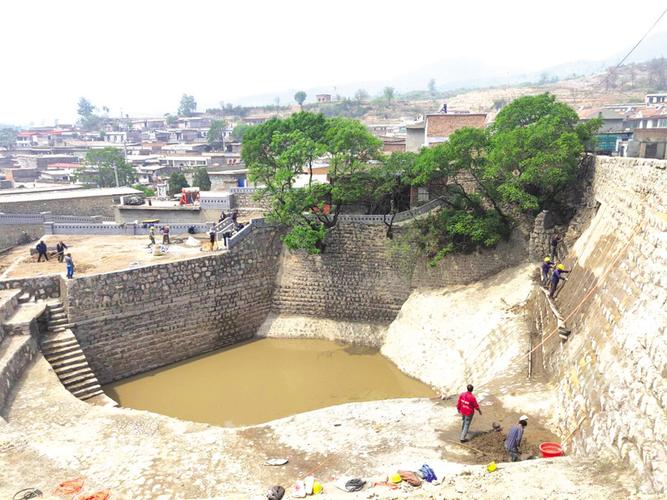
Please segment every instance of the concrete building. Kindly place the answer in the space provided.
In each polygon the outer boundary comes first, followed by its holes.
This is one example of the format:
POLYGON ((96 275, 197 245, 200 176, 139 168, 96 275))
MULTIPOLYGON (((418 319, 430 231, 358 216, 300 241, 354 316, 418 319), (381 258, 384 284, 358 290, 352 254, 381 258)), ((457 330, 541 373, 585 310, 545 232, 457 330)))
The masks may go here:
POLYGON ((663 92, 661 93, 647 94, 645 97, 645 102, 646 106, 654 105, 659 104, 667 104, 667 92, 663 92))
POLYGON ((43 192, 29 192, 4 195, 0 197, 0 212, 6 213, 33 214, 49 211, 55 214, 64 215, 82 215, 86 216, 99 215, 112 216, 114 202, 119 202, 121 196, 134 195, 143 195, 140 191, 127 187, 119 188, 79 189, 73 189, 43 192))
POLYGON ((633 139, 628 143, 627 156, 644 158, 663 159, 667 159, 667 128, 645 128, 643 129, 636 129, 634 133, 633 139))
POLYGON ((162 156, 160 159, 160 164, 166 166, 177 167, 181 168, 186 167, 197 167, 202 166, 207 167, 210 163, 210 157, 206 156, 171 155, 169 156, 162 156))
POLYGON ((464 127, 485 128, 487 114, 483 113, 441 113, 439 114, 430 114, 426 116, 425 125, 424 142, 426 146, 430 146, 447 141, 450 135, 457 130, 464 127))
POLYGON ((316 94, 316 99, 318 103, 330 103, 332 100, 332 95, 330 94, 316 94))

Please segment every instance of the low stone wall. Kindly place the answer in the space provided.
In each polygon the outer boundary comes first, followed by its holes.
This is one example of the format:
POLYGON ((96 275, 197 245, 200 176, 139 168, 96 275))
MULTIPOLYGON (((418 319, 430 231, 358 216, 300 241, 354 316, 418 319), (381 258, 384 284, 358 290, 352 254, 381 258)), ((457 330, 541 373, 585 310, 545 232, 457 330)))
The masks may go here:
POLYGON ((14 246, 27 243, 39 239, 44 233, 43 225, 41 223, 37 225, 33 224, 6 224, 0 225, 0 251, 10 248, 14 246))
POLYGON ((226 253, 131 270, 77 278, 68 282, 67 310, 70 322, 76 325, 72 328, 91 366, 101 383, 107 383, 248 339, 253 336, 269 312, 280 250, 280 241, 274 228, 257 226, 242 242, 226 253))
POLYGON ((41 300, 59 298, 61 294, 61 284, 62 278, 58 275, 50 275, 48 276, 29 278, 16 278, 0 280, 0 289, 19 289, 24 293, 28 293, 32 297, 41 300))
POLYGON ((20 335, 5 338, 3 342, 3 350, 0 356, 0 411, 3 410, 16 384, 20 379, 25 368, 35 356, 39 349, 35 337, 27 335, 20 335))

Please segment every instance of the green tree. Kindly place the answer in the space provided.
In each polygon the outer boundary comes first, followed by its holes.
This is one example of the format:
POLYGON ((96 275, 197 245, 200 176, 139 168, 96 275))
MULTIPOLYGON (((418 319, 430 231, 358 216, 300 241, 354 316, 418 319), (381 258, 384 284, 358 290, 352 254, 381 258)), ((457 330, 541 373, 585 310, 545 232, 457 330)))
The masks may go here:
POLYGON ((436 83, 435 79, 431 78, 428 83, 428 91, 431 96, 436 96, 437 94, 436 83))
POLYGON ((93 105, 87 98, 81 97, 78 102, 78 109, 77 114, 82 118, 87 118, 93 114, 95 109, 93 105))
POLYGON ((422 150, 415 162, 412 183, 417 186, 438 187, 444 207, 439 211, 415 222, 417 230, 412 236, 417 246, 435 262, 448 253, 471 251, 478 247, 492 247, 502 240, 509 237, 513 223, 511 214, 520 211, 535 211, 545 208, 562 211, 567 195, 576 180, 586 146, 599 124, 599 119, 580 124, 576 113, 569 106, 557 102, 551 94, 518 98, 500 111, 493 126, 486 130, 469 128, 459 129, 450 136, 448 141, 430 149, 422 150))
POLYGON ((168 180, 168 194, 170 197, 181 192, 182 188, 189 186, 184 174, 181 172, 173 172, 170 176, 168 180))
POLYGON ((383 98, 385 102, 387 105, 391 105, 392 101, 394 100, 395 94, 395 89, 392 87, 388 86, 383 89, 383 98))
POLYGON ((8 126, 7 128, 0 128, 0 147, 3 147, 9 150, 13 149, 16 143, 17 130, 8 126))
POLYGON ((148 186, 140 184, 133 184, 132 187, 133 188, 143 192, 146 197, 152 197, 156 195, 155 189, 154 189, 148 186))
POLYGON ((79 122, 82 128, 88 131, 99 130, 104 124, 105 118, 97 115, 94 113, 95 107, 90 101, 83 97, 80 97, 78 104, 78 114, 80 117, 79 122))
POLYGON ((200 167, 195 170, 193 177, 193 186, 199 187, 203 191, 209 191, 211 188, 211 181, 208 173, 205 167, 200 167))
POLYGON ((355 180, 364 171, 368 169, 368 161, 379 157, 381 142, 370 134, 366 128, 358 122, 342 118, 328 119, 321 114, 299 112, 286 119, 275 118, 248 130, 244 138, 243 158, 249 170, 249 179, 258 186, 258 196, 267 199, 270 206, 268 217, 287 226, 289 231, 283 240, 289 248, 302 248, 311 253, 318 253, 324 250, 324 239, 328 230, 335 226, 343 207, 359 198, 362 188, 355 180), (328 183, 321 183, 313 180, 313 161, 326 154, 330 157, 328 183), (296 187, 297 179, 305 174, 303 187, 296 187))
POLYGON ((237 142, 243 142, 244 134, 253 126, 245 123, 240 123, 235 126, 231 134, 231 139, 237 142))
POLYGON ((599 118, 581 123, 576 112, 568 105, 556 101, 555 96, 546 93, 536 96, 526 96, 515 100, 499 112, 493 125, 490 129, 490 146, 488 155, 490 168, 486 175, 497 187, 502 202, 516 204, 521 210, 538 210, 544 208, 558 209, 566 192, 575 179, 586 147, 601 124, 599 118))
POLYGON ((181 116, 189 117, 193 115, 196 110, 197 106, 195 99, 192 95, 183 94, 181 98, 177 114, 181 116))
POLYGON ((99 187, 128 186, 135 182, 137 178, 135 169, 125 159, 124 154, 121 150, 111 147, 107 147, 97 150, 89 150, 86 154, 83 167, 79 168, 76 174, 77 179, 87 183, 95 184, 99 187))
POLYGON ((294 99, 300 107, 302 107, 305 100, 306 100, 307 94, 303 91, 299 91, 294 94, 294 99))
POLYGON ((368 93, 365 89, 358 89, 355 94, 354 99, 359 103, 367 101, 370 97, 368 93))
POLYGON ((178 117, 174 115, 168 113, 166 114, 165 115, 165 121, 167 126, 169 127, 173 127, 177 125, 178 121, 178 117))
POLYGON ((213 120, 207 134, 207 141, 209 145, 217 147, 222 147, 223 143, 225 130, 227 125, 224 120, 213 120))

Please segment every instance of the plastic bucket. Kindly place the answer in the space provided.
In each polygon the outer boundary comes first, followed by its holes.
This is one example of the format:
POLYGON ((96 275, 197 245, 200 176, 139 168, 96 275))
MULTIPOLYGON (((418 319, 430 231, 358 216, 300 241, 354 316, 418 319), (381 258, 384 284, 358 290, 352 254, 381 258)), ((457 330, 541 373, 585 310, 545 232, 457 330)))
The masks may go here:
POLYGON ((540 454, 544 458, 549 458, 563 456, 563 451, 561 446, 559 443, 549 442, 544 442, 539 445, 540 454))

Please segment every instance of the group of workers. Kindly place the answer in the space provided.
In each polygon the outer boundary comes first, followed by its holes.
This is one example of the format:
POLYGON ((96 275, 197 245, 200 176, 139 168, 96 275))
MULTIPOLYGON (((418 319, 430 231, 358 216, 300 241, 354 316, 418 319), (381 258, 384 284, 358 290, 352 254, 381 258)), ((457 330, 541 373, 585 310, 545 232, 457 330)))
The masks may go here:
MULTIPOLYGON (((474 388, 473 385, 467 385, 467 391, 460 394, 457 403, 457 410, 462 418, 462 425, 460 437, 460 443, 468 442, 467 438, 475 411, 482 415, 480 407, 473 393, 474 388)), ((504 448, 510 461, 515 462, 520 460, 520 448, 524 430, 528 423, 528 418, 525 414, 519 417, 518 422, 511 427, 504 442, 504 448)))
POLYGON ((548 288, 549 292, 549 298, 554 299, 556 291, 561 280, 567 281, 564 274, 571 272, 566 269, 564 264, 555 262, 558 257, 558 246, 562 239, 562 238, 558 233, 554 233, 550 240, 550 245, 551 251, 550 256, 545 257, 540 268, 541 279, 541 283, 544 288, 548 288))
MULTIPOLYGON (((170 245, 170 230, 169 225, 163 225, 160 230, 162 234, 162 245, 170 245)), ((156 232, 156 229, 154 225, 151 225, 149 228, 148 234, 150 242, 148 246, 150 247, 156 244, 155 236, 156 232)))
MULTIPOLYGON (((64 262, 66 265, 66 274, 68 279, 72 279, 75 268, 71 253, 65 254, 65 250, 69 247, 62 241, 59 241, 56 245, 56 251, 58 262, 64 262)), ((38 254, 37 262, 41 262, 42 260, 49 261, 47 244, 41 239, 35 248, 38 254)))

